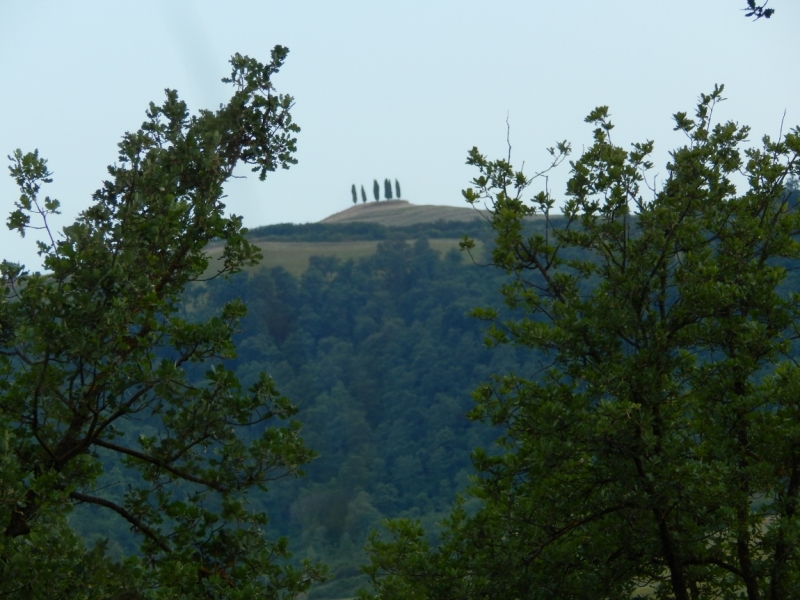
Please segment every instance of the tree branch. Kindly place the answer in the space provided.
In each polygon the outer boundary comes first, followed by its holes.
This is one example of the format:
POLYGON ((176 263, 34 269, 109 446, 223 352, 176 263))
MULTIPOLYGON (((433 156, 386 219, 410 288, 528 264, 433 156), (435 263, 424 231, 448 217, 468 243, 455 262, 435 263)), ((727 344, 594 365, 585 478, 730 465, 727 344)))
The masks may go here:
POLYGON ((99 446, 137 459, 163 469, 182 479, 208 487, 216 491, 221 492, 227 491, 223 486, 208 480, 197 477, 185 471, 176 468, 168 464, 167 462, 129 448, 122 446, 100 439, 96 439, 93 443, 99 446))
POLYGON ((743 574, 741 570, 730 564, 720 559, 711 557, 701 559, 697 558, 687 559, 681 562, 685 565, 713 565, 718 566, 736 575, 741 578, 743 578, 743 574))
POLYGON ((112 502, 102 498, 91 496, 78 492, 71 492, 69 496, 73 499, 86 503, 94 504, 108 508, 121 516, 135 528, 149 538, 163 550, 168 553, 172 553, 171 549, 157 534, 134 515, 122 507, 112 502))

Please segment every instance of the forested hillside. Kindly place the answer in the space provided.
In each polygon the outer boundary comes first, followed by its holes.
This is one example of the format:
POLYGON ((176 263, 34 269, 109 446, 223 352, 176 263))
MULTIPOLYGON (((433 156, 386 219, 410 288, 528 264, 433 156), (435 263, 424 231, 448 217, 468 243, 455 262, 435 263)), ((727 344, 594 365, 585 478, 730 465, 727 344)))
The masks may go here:
POLYGON ((238 344, 235 370, 246 384, 263 369, 274 377, 281 391, 299 404, 305 442, 321 456, 308 467, 306 479, 276 482, 268 494, 261 498, 276 530, 290 539, 296 556, 323 560, 332 568, 333 582, 320 588, 312 597, 342 597, 351 595, 360 579, 358 567, 366 560, 362 551, 368 532, 390 515, 421 518, 430 525, 444 516, 456 493, 468 483, 471 449, 490 444, 495 432, 484 426, 470 423, 464 416, 472 404, 470 393, 490 372, 517 371, 521 367, 513 352, 493 353, 482 346, 483 324, 466 315, 473 306, 497 301, 499 278, 494 269, 477 267, 455 252, 440 257, 424 242, 382 242, 375 256, 354 263, 318 258, 298 281, 279 268, 240 277, 232 283, 215 282, 193 300, 213 308, 234 296, 240 296, 250 308, 238 344))
MULTIPOLYGON (((491 351, 482 346, 485 324, 467 315, 473 307, 501 302, 497 292, 504 276, 494 268, 477 266, 463 252, 436 253, 424 237, 416 241, 390 240, 379 243, 375 256, 344 262, 333 257, 313 258, 309 269, 298 279, 281 268, 256 270, 189 288, 185 310, 196 319, 215 314, 226 301, 240 297, 249 308, 236 341, 237 357, 228 364, 247 386, 264 370, 274 378, 279 390, 299 406, 304 440, 320 456, 307 467, 305 478, 274 481, 267 494, 252 495, 252 502, 270 516, 272 533, 288 536, 295 557, 321 560, 331 567, 331 581, 312 590, 310 598, 349 597, 364 580, 358 568, 367 561, 362 549, 368 533, 388 517, 407 516, 421 519, 430 526, 440 519, 469 480, 471 449, 490 446, 497 433, 485 425, 472 423, 464 416, 473 404, 469 393, 492 372, 524 371, 523 359, 512 350, 491 351)), ((126 527, 112 518, 99 522, 77 512, 88 536, 116 530, 111 549, 133 551, 115 544, 127 538, 126 527)), ((337 226, 312 227, 314 240, 337 234, 337 226)), ((304 227, 283 227, 284 235, 303 239, 304 227)), ((403 232, 381 228, 383 237, 395 237, 403 232)), ((118 483, 123 474, 117 469, 107 482, 118 483)), ((451 237, 451 224, 438 224, 451 237)), ((416 237, 439 230, 419 230, 416 237)))
MULTIPOLYGON (((438 522, 447 517, 457 493, 464 490, 474 472, 470 456, 475 448, 491 450, 499 430, 467 419, 466 414, 474 405, 470 394, 493 374, 530 375, 537 364, 531 349, 502 346, 488 349, 483 342, 488 325, 468 315, 477 306, 501 306, 500 288, 507 279, 501 270, 485 265, 490 231, 483 223, 439 223, 400 228, 361 223, 270 226, 252 231, 250 239, 292 242, 311 251, 321 242, 376 241, 376 254, 349 262, 332 256, 313 257, 307 270, 297 278, 281 267, 253 269, 227 280, 217 279, 189 288, 184 309, 192 319, 209 318, 231 299, 240 298, 249 308, 236 339, 237 357, 227 363, 247 387, 264 370, 275 379, 279 390, 299 406, 303 439, 319 456, 305 469, 306 477, 274 481, 267 492, 250 495, 253 507, 270 515, 270 536, 287 536, 296 560, 322 561, 330 567, 329 580, 311 589, 308 598, 331 599, 351 597, 368 582, 359 569, 368 560, 363 548, 371 530, 381 531, 383 519, 398 517, 419 519, 431 535, 436 536, 438 522), (472 256, 453 250, 445 254, 432 250, 430 241, 456 238, 458 228, 483 242, 482 251, 472 256)), ((124 523, 109 516, 99 521, 99 512, 80 508, 72 519, 89 539, 111 535, 111 554, 136 552, 124 523)), ((106 479, 111 496, 127 475, 109 462, 106 479)), ((796 278, 791 273, 786 285, 796 287, 796 278)))

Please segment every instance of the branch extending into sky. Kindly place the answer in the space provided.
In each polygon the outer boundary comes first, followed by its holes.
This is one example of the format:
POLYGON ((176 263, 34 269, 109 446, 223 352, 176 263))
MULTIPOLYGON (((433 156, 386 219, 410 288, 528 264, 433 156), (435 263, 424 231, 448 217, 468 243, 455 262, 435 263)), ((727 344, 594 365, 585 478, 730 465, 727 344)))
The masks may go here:
POLYGON ((766 0, 763 5, 756 6, 756 0, 747 0, 747 8, 741 10, 747 11, 745 17, 755 17, 754 20, 758 20, 762 17, 768 19, 775 13, 775 9, 765 8, 769 0, 766 0))

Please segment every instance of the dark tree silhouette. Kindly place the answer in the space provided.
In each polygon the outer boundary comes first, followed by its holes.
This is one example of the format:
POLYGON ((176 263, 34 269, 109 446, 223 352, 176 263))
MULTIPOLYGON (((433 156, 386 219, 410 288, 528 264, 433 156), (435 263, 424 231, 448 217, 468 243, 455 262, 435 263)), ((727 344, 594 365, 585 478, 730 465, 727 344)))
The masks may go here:
POLYGON ((380 188, 378 183, 377 180, 374 180, 373 188, 373 192, 374 198, 376 202, 379 201, 380 197, 380 188))
POLYGON ((365 190, 363 185, 361 185, 361 195, 362 203, 366 203, 367 202, 367 198, 365 190))
POLYGON ((756 5, 756 0, 747 0, 747 8, 741 9, 746 11, 746 17, 755 17, 754 21, 763 18, 769 19, 775 12, 775 9, 765 8, 768 3, 768 0, 761 5, 756 5))
POLYGON ((357 204, 358 199, 357 197, 357 193, 355 184, 354 183, 351 187, 352 199, 353 204, 357 204))
POLYGON ((401 190, 400 185, 397 179, 395 179, 395 186, 396 198, 399 199, 402 197, 401 194, 401 190))
POLYGON ((392 186, 390 181, 387 177, 384 182, 384 193, 386 200, 391 200, 393 196, 392 191, 392 186))

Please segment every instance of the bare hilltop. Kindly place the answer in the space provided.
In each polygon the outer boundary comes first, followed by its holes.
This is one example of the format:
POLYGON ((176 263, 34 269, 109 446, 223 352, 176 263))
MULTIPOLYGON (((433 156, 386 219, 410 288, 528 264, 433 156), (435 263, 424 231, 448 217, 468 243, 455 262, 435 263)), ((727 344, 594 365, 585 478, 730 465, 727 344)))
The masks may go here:
POLYGON ((417 205, 405 200, 387 200, 385 201, 364 203, 356 205, 323 219, 320 223, 340 223, 355 222, 374 223, 391 227, 399 227, 424 223, 431 223, 442 221, 468 222, 488 217, 487 211, 480 210, 467 207, 460 207, 433 205, 417 205))

